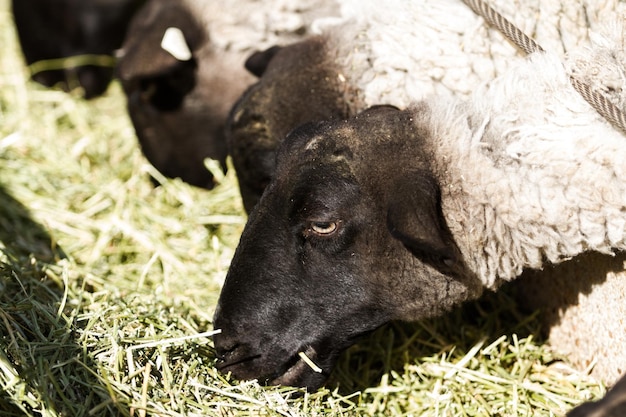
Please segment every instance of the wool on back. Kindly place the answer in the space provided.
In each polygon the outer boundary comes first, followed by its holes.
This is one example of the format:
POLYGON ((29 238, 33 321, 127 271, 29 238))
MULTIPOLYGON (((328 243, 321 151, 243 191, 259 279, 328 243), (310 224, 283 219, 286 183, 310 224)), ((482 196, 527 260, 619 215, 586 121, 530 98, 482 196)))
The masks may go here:
MULTIPOLYGON (((403 108, 430 95, 450 93, 468 97, 481 83, 489 81, 523 60, 524 54, 495 29, 490 27, 460 0, 390 0, 383 4, 374 0, 346 0, 341 2, 341 16, 319 19, 313 23, 313 31, 328 34, 338 67, 344 70, 342 75, 352 87, 348 93, 358 95, 358 100, 351 97, 346 101, 355 103, 354 113, 375 104, 391 104, 403 108)), ((589 30, 599 26, 607 14, 626 7, 616 0, 597 1, 589 0, 542 0, 528 1, 492 0, 490 4, 546 49, 562 57, 569 50, 588 41, 589 30)))

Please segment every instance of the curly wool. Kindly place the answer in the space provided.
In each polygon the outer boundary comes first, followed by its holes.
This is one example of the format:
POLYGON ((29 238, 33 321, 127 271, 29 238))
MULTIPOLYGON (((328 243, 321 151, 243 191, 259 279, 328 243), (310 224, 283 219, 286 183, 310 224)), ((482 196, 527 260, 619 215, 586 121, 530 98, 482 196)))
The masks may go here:
MULTIPOLYGON (((382 7, 375 0, 346 0, 341 2, 341 17, 319 19, 313 23, 313 31, 327 35, 339 68, 343 70, 341 77, 352 87, 347 90, 359 97, 348 97, 346 101, 354 104, 355 113, 369 106, 385 103, 403 108, 414 102, 434 94, 453 93, 457 95, 468 96, 482 83, 492 79, 523 60, 523 54, 495 29, 490 27, 460 0, 391 0, 382 7)), ((616 0, 599 1, 587 0, 566 1, 562 0, 544 1, 496 0, 488 2, 546 49, 562 57, 568 51, 588 41, 590 29, 595 29, 607 14, 625 6, 616 0)))
MULTIPOLYGON (((602 73, 626 74, 626 63, 621 47, 626 39, 621 25, 610 25, 611 32, 599 38, 600 43, 572 53, 564 66, 556 54, 536 53, 512 68, 504 75, 481 87, 467 100, 446 104, 441 100, 428 100, 430 111, 422 122, 431 127, 437 174, 443 179, 443 210, 468 264, 481 278, 488 288, 494 289, 502 282, 515 278, 526 268, 541 268, 546 262, 557 263, 587 251, 611 254, 626 247, 626 137, 607 122, 571 87, 566 67, 577 67, 579 73, 598 86, 603 84, 602 73), (603 65, 603 71, 594 70, 595 65, 603 65)), ((621 102, 626 99, 626 77, 622 77, 620 85, 611 85, 614 100, 621 102)), ((614 84, 615 77, 607 77, 614 84)))
POLYGON ((268 2, 253 0, 234 0, 227 2, 208 0, 185 0, 206 24, 209 29, 212 44, 221 50, 248 54, 254 51, 264 49, 279 44, 286 44, 300 40, 309 33, 311 24, 317 19, 338 15, 340 10, 337 0, 280 0, 268 2))

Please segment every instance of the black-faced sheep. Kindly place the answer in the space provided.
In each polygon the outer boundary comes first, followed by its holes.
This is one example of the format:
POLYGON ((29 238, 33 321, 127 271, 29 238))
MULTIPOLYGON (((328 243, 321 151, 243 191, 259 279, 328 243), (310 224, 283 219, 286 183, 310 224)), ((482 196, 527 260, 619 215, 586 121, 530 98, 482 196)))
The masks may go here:
MULTIPOLYGON (((535 53, 527 59, 519 60, 487 85, 477 86, 467 99, 441 94, 410 105, 405 111, 387 106, 373 107, 345 121, 319 122, 294 129, 279 147, 274 177, 251 214, 229 270, 215 314, 215 327, 222 330, 215 338, 222 369, 239 378, 317 388, 326 378, 340 352, 358 337, 392 319, 415 320, 439 314, 468 299, 477 298, 485 289, 496 290, 503 283, 515 279, 525 270, 556 264, 586 252, 609 254, 626 249, 626 137, 607 122, 570 86, 569 73, 604 91, 621 108, 626 100, 626 58, 622 49, 625 39, 621 23, 609 27, 605 37, 599 36, 593 47, 572 52, 563 63, 558 53, 535 53), (323 371, 311 368, 299 354, 304 353, 323 371)), ((611 313, 624 317, 624 307, 618 307, 602 319, 622 322, 620 336, 626 334, 622 321, 611 313)))
POLYGON ((114 60, 113 55, 115 50, 121 46, 127 26, 134 13, 145 0, 12 0, 12 9, 19 39, 26 62, 30 65, 38 63, 43 68, 31 75, 34 80, 48 87, 59 86, 67 91, 79 86, 83 88, 85 98, 93 98, 103 93, 107 88, 113 76, 114 60), (63 62, 63 58, 73 58, 75 62, 63 62), (49 69, 43 62, 48 60, 49 69))
POLYGON ((206 158, 217 159, 225 170, 227 147, 223 129, 229 112, 236 100, 253 81, 253 77, 244 69, 245 57, 253 51, 253 47, 264 47, 280 42, 290 42, 303 38, 309 21, 332 9, 324 3, 333 4, 327 0, 313 0, 297 2, 261 2, 250 0, 227 2, 192 0, 150 0, 134 18, 121 52, 118 73, 128 99, 128 110, 143 151, 149 161, 165 176, 180 179, 197 186, 211 189, 214 185, 213 176, 203 163, 206 158), (273 16, 281 13, 285 16, 274 21, 273 16))

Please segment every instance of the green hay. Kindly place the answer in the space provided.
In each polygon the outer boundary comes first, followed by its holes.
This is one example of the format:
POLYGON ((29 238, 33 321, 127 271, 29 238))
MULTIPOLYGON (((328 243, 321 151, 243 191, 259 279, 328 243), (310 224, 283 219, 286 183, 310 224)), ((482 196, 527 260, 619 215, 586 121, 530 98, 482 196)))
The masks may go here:
POLYGON ((521 315, 506 294, 491 295, 437 320, 385 326, 343 354, 327 387, 311 394, 285 387, 261 387, 255 382, 239 382, 217 372, 211 338, 211 319, 222 282, 245 221, 232 168, 217 189, 208 192, 160 177, 142 156, 125 111, 124 95, 115 83, 104 97, 87 102, 77 92, 70 95, 30 83, 19 51, 6 0, 0 1, 0 153, 0 416, 36 415, 49 416, 417 416, 562 415, 576 403, 601 396, 605 389, 590 377, 575 371, 539 339, 537 318, 521 315), (147 175, 152 174, 162 185, 156 189, 152 186, 147 175))

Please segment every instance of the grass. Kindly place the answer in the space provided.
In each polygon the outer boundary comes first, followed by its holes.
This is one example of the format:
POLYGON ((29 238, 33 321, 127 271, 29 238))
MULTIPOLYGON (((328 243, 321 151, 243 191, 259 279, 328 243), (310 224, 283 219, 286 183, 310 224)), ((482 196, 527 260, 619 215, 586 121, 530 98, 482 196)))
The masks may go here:
POLYGON ((104 97, 89 102, 79 96, 46 89, 28 81, 6 0, 0 0, 0 169, 0 415, 5 416, 425 416, 559 416, 579 402, 601 396, 605 387, 586 375, 571 369, 566 361, 541 341, 537 317, 521 314, 507 294, 490 295, 437 320, 385 326, 347 351, 326 387, 312 394, 285 387, 261 387, 255 382, 239 382, 217 372, 211 338, 211 318, 228 265, 245 221, 232 168, 217 189, 208 192, 160 177, 142 156, 125 111, 124 95, 115 83, 104 97), (154 189, 147 175, 154 175, 162 185, 154 189))

